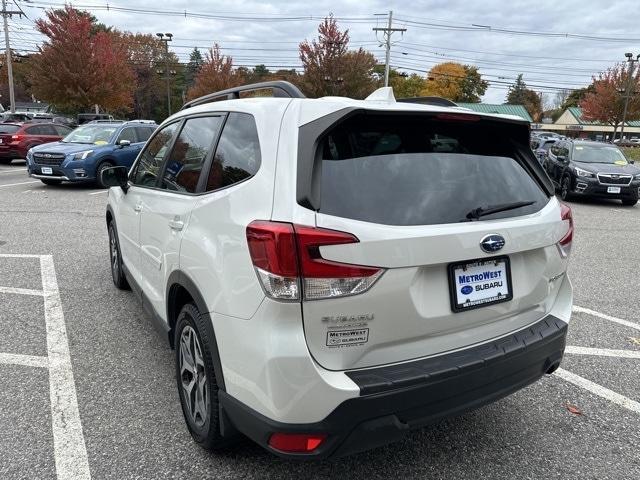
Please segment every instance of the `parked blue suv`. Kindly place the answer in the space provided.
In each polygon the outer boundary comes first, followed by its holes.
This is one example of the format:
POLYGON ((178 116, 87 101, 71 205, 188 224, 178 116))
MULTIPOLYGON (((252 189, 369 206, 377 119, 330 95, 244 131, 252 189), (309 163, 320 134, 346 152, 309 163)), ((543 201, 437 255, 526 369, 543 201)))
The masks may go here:
POLYGON ((36 146, 27 152, 27 166, 29 175, 40 180, 47 185, 59 184, 63 181, 78 182, 94 182, 103 187, 100 173, 103 169, 114 166, 123 166, 130 167, 146 141, 150 137, 157 125, 153 121, 136 120, 132 121, 96 121, 85 124, 75 129, 60 141, 36 146))

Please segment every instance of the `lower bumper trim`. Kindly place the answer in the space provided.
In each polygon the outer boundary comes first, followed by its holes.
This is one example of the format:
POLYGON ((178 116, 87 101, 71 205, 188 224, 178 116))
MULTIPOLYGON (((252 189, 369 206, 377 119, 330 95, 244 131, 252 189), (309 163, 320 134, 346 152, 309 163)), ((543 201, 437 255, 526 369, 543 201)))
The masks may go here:
POLYGON ((255 411, 224 392, 219 392, 221 421, 227 428, 231 425, 271 452, 283 457, 309 459, 344 456, 384 445, 398 440, 409 430, 419 428, 444 418, 461 414, 502 398, 534 382, 558 366, 564 353, 568 325, 553 316, 548 316, 533 325, 502 339, 438 357, 437 364, 430 358, 399 365, 346 373, 361 387, 361 396, 347 400, 321 421, 307 424, 291 424, 274 421, 255 411), (299 433, 320 433, 328 435, 327 440, 313 452, 301 454, 286 454, 271 449, 268 444, 269 438, 274 432, 299 433))
POLYGON ((31 177, 39 179, 49 179, 54 180, 69 181, 69 178, 66 176, 43 175, 41 174, 30 174, 31 177))

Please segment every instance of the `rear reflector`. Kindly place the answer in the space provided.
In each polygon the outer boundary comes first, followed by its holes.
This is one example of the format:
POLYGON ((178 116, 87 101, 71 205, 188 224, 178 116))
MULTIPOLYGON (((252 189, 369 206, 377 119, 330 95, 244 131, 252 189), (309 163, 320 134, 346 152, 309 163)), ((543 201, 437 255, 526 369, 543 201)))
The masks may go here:
POLYGON ((311 452, 317 448, 323 443, 327 436, 324 434, 303 434, 281 433, 273 433, 269 440, 269 446, 279 451, 287 453, 307 453, 311 452))
POLYGON ((304 289, 304 298, 309 300, 340 297, 359 294, 369 289, 384 272, 381 268, 336 262, 321 258, 320 247, 334 245, 357 243, 358 239, 349 233, 279 222, 254 221, 247 228, 247 240, 251 257, 264 290, 270 297, 283 300, 299 300, 301 296, 300 289, 304 289))
POLYGON ((557 245, 561 256, 564 258, 568 257, 570 255, 574 230, 574 225, 573 221, 571 208, 565 204, 561 203, 561 219, 566 226, 567 229, 565 234, 559 241, 557 245))

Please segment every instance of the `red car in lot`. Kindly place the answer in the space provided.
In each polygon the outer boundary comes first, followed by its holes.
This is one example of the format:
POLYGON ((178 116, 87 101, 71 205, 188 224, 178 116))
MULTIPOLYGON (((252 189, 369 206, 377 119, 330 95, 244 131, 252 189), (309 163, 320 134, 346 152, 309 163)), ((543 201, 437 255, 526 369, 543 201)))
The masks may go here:
POLYGON ((54 123, 0 123, 0 163, 9 163, 16 158, 25 158, 28 150, 34 146, 46 143, 59 141, 73 130, 66 126, 54 123))

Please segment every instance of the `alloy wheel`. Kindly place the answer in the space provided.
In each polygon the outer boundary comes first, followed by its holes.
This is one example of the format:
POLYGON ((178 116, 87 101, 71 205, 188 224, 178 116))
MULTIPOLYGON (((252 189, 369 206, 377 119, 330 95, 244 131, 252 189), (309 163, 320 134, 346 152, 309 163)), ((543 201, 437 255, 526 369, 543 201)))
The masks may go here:
POLYGON ((209 413, 209 395, 205 368, 202 350, 197 334, 193 328, 187 325, 181 332, 179 344, 179 358, 180 380, 183 395, 190 419, 196 427, 202 428, 208 419, 209 413))

